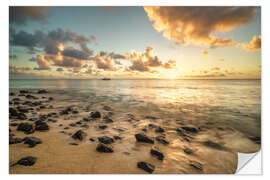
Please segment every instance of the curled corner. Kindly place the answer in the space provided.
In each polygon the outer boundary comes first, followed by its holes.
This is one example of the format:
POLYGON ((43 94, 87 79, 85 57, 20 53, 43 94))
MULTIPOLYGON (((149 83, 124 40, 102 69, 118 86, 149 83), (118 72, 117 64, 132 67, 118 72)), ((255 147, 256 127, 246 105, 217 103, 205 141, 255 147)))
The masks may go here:
POLYGON ((236 174, 260 174, 262 173, 261 168, 261 150, 255 153, 238 153, 238 162, 237 169, 235 173, 236 174))

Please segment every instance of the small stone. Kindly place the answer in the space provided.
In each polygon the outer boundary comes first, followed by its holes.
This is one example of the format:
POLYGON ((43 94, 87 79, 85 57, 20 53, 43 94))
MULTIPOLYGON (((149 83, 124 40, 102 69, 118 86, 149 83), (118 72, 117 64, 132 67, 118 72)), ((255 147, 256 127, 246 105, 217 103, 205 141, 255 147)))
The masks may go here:
POLYGON ((43 94, 48 93, 48 91, 44 89, 42 89, 37 92, 39 94, 43 94))
POLYGON ((104 106, 103 109, 107 111, 112 111, 112 108, 108 106, 104 106))
POLYGON ((72 135, 73 140, 74 139, 77 139, 81 141, 83 140, 83 139, 86 135, 86 133, 81 130, 78 130, 77 132, 72 135))
POLYGON ((23 158, 22 158, 16 163, 11 166, 13 166, 19 164, 19 165, 30 166, 34 165, 37 159, 36 157, 28 156, 23 158))
POLYGON ((40 120, 39 120, 35 122, 35 130, 41 131, 45 131, 49 130, 49 127, 47 123, 40 120))
POLYGON ((155 166, 149 163, 143 162, 138 162, 137 165, 137 167, 151 174, 151 172, 152 174, 155 168, 155 166))
POLYGON ((70 125, 69 123, 69 126, 74 127, 77 125, 75 123, 71 123, 70 125))
POLYGON ((203 145, 216 149, 221 150, 225 149, 221 146, 221 145, 216 143, 209 140, 210 141, 207 141, 203 142, 203 145))
POLYGON ((160 152, 154 149, 151 149, 150 153, 152 153, 150 154, 160 160, 163 160, 164 158, 164 157, 163 153, 160 152))
POLYGON ((23 140, 20 138, 13 138, 11 135, 9 139, 9 144, 14 144, 21 143, 23 140))
POLYGON ((96 140, 93 138, 88 139, 93 142, 96 140))
POLYGON ((114 142, 115 141, 111 138, 107 136, 101 136, 103 137, 98 137, 99 142, 106 144, 110 144, 114 142))
POLYGON ((159 127, 157 127, 155 131, 155 132, 160 133, 166 132, 165 131, 163 128, 159 127))
POLYGON ((201 163, 195 161, 191 161, 190 164, 190 166, 200 171, 203 171, 203 168, 201 163))
POLYGON ((100 112, 96 111, 97 112, 91 112, 90 115, 91 118, 100 118, 101 116, 100 112))
POLYGON ((161 136, 157 136, 159 137, 156 137, 156 140, 160 143, 166 145, 167 145, 170 143, 161 136))
POLYGON ((25 123, 20 123, 17 128, 18 131, 22 131, 26 134, 30 134, 34 132, 35 131, 33 127, 33 124, 25 123))
POLYGON ((97 126, 101 129, 105 129, 109 126, 105 125, 104 125, 97 126))
POLYGON ((154 144, 154 141, 146 136, 147 135, 141 134, 135 134, 135 137, 138 142, 143 142, 147 143, 154 144))
POLYGON ((78 146, 80 144, 74 143, 69 143, 69 144, 74 146, 78 146))
POLYGON ((41 144, 42 142, 39 138, 33 137, 27 137, 23 139, 24 143, 24 144, 28 144, 30 148, 31 147, 35 147, 37 144, 41 144))
POLYGON ((101 143, 99 143, 96 148, 97 151, 99 152, 110 153, 114 152, 112 148, 105 145, 101 143))
POLYGON ((119 136, 113 136, 115 140, 120 140, 123 139, 119 136))
POLYGON ((180 127, 186 131, 193 133, 197 133, 198 131, 198 129, 194 127, 186 126, 182 127, 180 127))
POLYGON ((84 124, 79 127, 88 128, 89 128, 89 125, 85 124, 84 124))
POLYGON ((18 123, 11 123, 10 126, 18 126, 18 123))
POLYGON ((187 148, 186 147, 183 151, 187 154, 192 154, 193 152, 191 149, 187 148))

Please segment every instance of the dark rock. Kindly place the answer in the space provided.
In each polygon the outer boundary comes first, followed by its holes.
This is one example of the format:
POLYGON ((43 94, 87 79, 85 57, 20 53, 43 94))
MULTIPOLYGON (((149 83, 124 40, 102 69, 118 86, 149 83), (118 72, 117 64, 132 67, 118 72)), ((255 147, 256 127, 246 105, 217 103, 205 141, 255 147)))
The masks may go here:
POLYGON ((143 162, 138 162, 137 165, 137 167, 149 173, 153 173, 154 169, 155 171, 155 166, 149 163, 143 162))
POLYGON ((88 128, 89 128, 89 125, 85 124, 84 124, 79 127, 88 128))
POLYGON ((21 101, 21 99, 19 98, 14 98, 13 101, 21 101))
POLYGON ((113 136, 115 140, 120 140, 123 139, 119 136, 113 136))
POLYGON ((69 126, 74 127, 77 125, 75 123, 71 123, 70 125, 69 123, 69 126))
POLYGON ((29 111, 29 109, 28 108, 18 107, 18 111, 22 113, 28 113, 29 111))
POLYGON ((93 142, 96 140, 93 138, 88 139, 93 142))
POLYGON ((24 144, 28 144, 30 148, 31 147, 35 147, 37 144, 41 144, 42 142, 39 138, 33 137, 27 137, 23 139, 24 143, 24 144))
POLYGON ((108 106, 104 106, 103 109, 107 111, 112 111, 112 108, 108 106))
POLYGON ((156 120, 157 118, 153 116, 147 115, 149 116, 145 116, 146 119, 149 119, 156 120))
POLYGON ((86 135, 86 133, 81 130, 78 130, 77 132, 72 135, 73 140, 74 139, 77 139, 81 141, 83 140, 83 139, 86 135))
POLYGON ((142 131, 147 132, 147 129, 145 128, 143 128, 142 131))
POLYGON ((76 122, 76 124, 82 124, 81 121, 77 121, 79 122, 76 122))
POLYGON ((25 123, 20 123, 17 128, 18 131, 22 131, 26 134, 30 134, 34 132, 35 131, 33 127, 33 124, 25 123))
POLYGON ((90 118, 85 117, 84 116, 83 121, 88 122, 92 121, 91 120, 90 118))
POLYGON ((48 91, 44 89, 42 89, 37 92, 39 94, 43 94, 48 93, 48 91))
POLYGON ((15 144, 20 143, 24 140, 23 139, 19 138, 13 138, 11 135, 9 138, 9 144, 15 144))
POLYGON ((69 127, 66 127, 64 128, 65 130, 70 129, 69 127))
POLYGON ((209 140, 210 141, 207 141, 203 142, 203 145, 216 149, 221 150, 225 149, 221 146, 221 145, 216 143, 209 140))
POLYGON ((203 167, 201 163, 195 161, 191 161, 190 164, 190 166, 196 169, 196 170, 203 171, 203 167))
POLYGON ((158 126, 154 124, 148 124, 148 128, 151 129, 159 127, 158 126))
POLYGON ((99 125, 98 127, 101 129, 105 129, 109 126, 105 125, 99 125))
POLYGON ((38 99, 38 98, 32 95, 29 95, 29 94, 25 96, 27 99, 38 99))
POLYGON ((45 131, 49 130, 49 127, 47 123, 40 120, 39 120, 35 122, 35 130, 41 131, 45 131))
POLYGON ((18 123, 11 123, 10 126, 18 126, 18 123))
POLYGON ((101 136, 103 137, 98 137, 99 142, 106 144, 110 144, 114 142, 115 141, 111 138, 107 136, 101 136))
POLYGON ((53 97, 49 97, 48 99, 49 101, 53 101, 55 99, 53 97))
POLYGON ((59 124, 59 127, 63 126, 63 124, 59 124))
POLYGON ((166 132, 165 131, 163 128, 159 127, 157 127, 155 131, 155 132, 160 133, 166 132))
POLYGON ((23 113, 18 113, 16 119, 22 120, 26 120, 27 118, 27 116, 23 113))
POLYGON ((15 96, 15 93, 11 92, 10 91, 9 96, 15 96))
POLYGON ((261 144, 261 137, 255 137, 252 136, 248 138, 253 141, 257 144, 261 144))
POLYGON ((72 114, 78 114, 80 112, 78 110, 74 110, 73 109, 72 114))
POLYGON ((198 131, 198 129, 194 127, 186 126, 182 126, 184 127, 180 127, 186 131, 193 133, 197 133, 198 131))
POLYGON ((31 93, 27 90, 20 90, 19 92, 22 94, 31 93))
POLYGON ((112 148, 105 145, 101 143, 99 143, 96 148, 97 151, 99 152, 110 153, 114 152, 112 148))
POLYGON ((143 142, 147 143, 154 144, 154 141, 146 136, 147 135, 141 134, 135 134, 135 137, 138 142, 143 142))
POLYGON ((58 121, 53 119, 48 119, 48 122, 51 122, 56 123, 58 121))
POLYGON ((17 116, 18 114, 17 110, 13 108, 9 108, 9 114, 12 116, 17 116))
POLYGON ((47 108, 46 107, 45 105, 42 105, 38 108, 43 109, 47 108))
POLYGON ((154 149, 151 149, 150 153, 152 153, 150 154, 160 160, 163 160, 164 158, 164 157, 163 153, 160 152, 154 149))
POLYGON ((191 149, 187 148, 186 147, 183 151, 187 154, 192 154, 193 152, 191 149))
POLYGON ((162 137, 161 136, 157 136, 159 137, 156 137, 156 140, 160 143, 166 145, 168 145, 170 143, 162 137))
POLYGON ((80 144, 74 143, 69 143, 69 144, 74 146, 78 146, 80 144))
POLYGON ((19 164, 17 165, 30 166, 34 165, 37 159, 36 157, 28 156, 23 158, 22 158, 16 163, 11 166, 13 166, 19 164))
POLYGON ((29 121, 38 121, 38 118, 29 118, 29 121))
POLYGON ((100 112, 96 111, 97 112, 91 112, 90 115, 91 118, 100 118, 101 116, 100 112))
POLYGON ((103 120, 102 121, 102 122, 107 123, 113 123, 113 120, 106 116, 105 116, 103 120))

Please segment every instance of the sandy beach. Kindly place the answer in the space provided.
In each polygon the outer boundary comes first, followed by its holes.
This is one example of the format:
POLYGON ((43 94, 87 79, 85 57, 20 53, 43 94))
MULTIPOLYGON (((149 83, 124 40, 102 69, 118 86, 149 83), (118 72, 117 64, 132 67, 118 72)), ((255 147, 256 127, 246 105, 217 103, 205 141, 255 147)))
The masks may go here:
POLYGON ((249 153, 258 151, 260 147, 260 137, 247 135, 229 126, 218 126, 213 122, 193 124, 189 121, 175 119, 167 113, 149 111, 145 108, 134 108, 127 106, 123 108, 121 104, 94 100, 85 102, 75 98, 68 98, 65 93, 56 93, 46 90, 10 91, 10 144, 9 148, 10 174, 139 174, 144 173, 167 174, 204 173, 208 174, 229 173, 234 173, 237 166, 237 152, 244 152, 249 153), (16 164, 20 159, 29 156, 37 158, 33 165, 16 164), (34 138, 27 141, 25 137, 35 137, 42 142, 37 143, 34 138), (25 123, 30 124, 31 130, 22 128, 25 123))

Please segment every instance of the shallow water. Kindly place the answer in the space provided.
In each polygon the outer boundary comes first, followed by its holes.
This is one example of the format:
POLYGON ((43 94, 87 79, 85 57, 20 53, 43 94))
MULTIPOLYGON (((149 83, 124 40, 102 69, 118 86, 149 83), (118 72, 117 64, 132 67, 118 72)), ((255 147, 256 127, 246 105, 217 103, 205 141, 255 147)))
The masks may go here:
MULTIPOLYGON (((112 80, 108 81, 96 80, 10 80, 10 91, 16 92, 21 89, 49 89, 49 97, 54 97, 55 100, 49 103, 54 108, 41 110, 35 114, 28 115, 33 118, 40 114, 45 114, 49 112, 58 112, 69 106, 74 106, 79 110, 79 114, 61 116, 57 118, 58 123, 50 124, 53 128, 47 133, 57 133, 63 143, 67 146, 74 141, 68 134, 59 133, 63 128, 88 116, 90 111, 100 111, 104 117, 108 112, 103 106, 111 107, 113 123, 105 124, 109 126, 104 130, 98 128, 99 124, 103 126, 102 119, 88 123, 89 128, 71 127, 65 133, 73 133, 80 128, 87 133, 87 138, 76 147, 81 156, 86 156, 85 146, 89 145, 93 149, 92 153, 107 164, 106 166, 98 165, 87 170, 82 167, 70 172, 79 173, 144 173, 135 166, 138 161, 146 161, 156 166, 154 173, 233 173, 237 166, 237 159, 236 152, 249 153, 259 151, 260 145, 252 141, 249 137, 260 137, 261 125, 261 80, 112 80), (114 153, 101 156, 95 150, 96 142, 89 142, 90 137, 95 139, 103 135, 110 136, 119 135, 123 139, 113 143, 114 153), (154 145, 142 143, 137 143, 134 134, 143 132, 142 129, 147 128, 146 136, 153 137, 162 135, 147 126, 153 124, 164 128, 166 132, 161 134, 170 142, 168 146, 155 142, 154 145), (201 130, 197 133, 187 133, 188 140, 178 134, 175 129, 183 126, 193 126, 201 130), (149 152, 152 147, 159 149, 166 156, 162 162, 152 157, 149 152), (204 167, 202 171, 192 167, 192 162, 200 163, 204 167), (214 142, 220 146, 217 147, 204 145, 206 141, 214 142), (194 152, 190 155, 183 151, 187 148, 194 152), (117 167, 113 162, 118 162, 117 167), (58 124, 64 124, 60 128, 58 124)), ((61 164, 50 164, 51 169, 47 170, 43 169, 34 170, 38 173, 68 173, 61 171, 61 164)), ((14 172, 26 172, 33 169, 20 169, 16 167, 14 172)), ((20 145, 11 145, 11 152, 16 152, 20 145)), ((61 156, 50 157, 54 159, 66 159, 61 156)), ((41 149, 39 156, 45 156, 41 149)), ((78 162, 73 160, 73 165, 78 162)), ((90 162, 85 160, 85 164, 90 162)), ((49 151, 58 151, 52 149, 49 151)))

